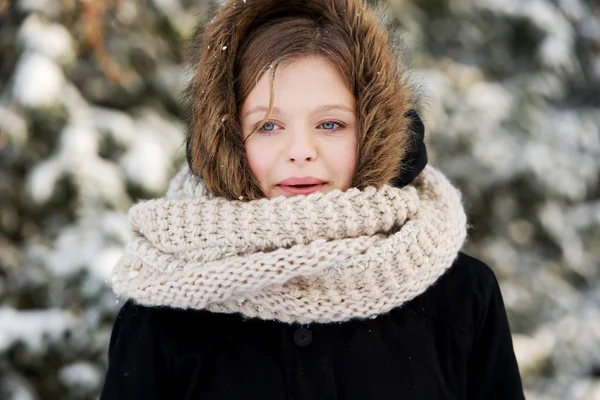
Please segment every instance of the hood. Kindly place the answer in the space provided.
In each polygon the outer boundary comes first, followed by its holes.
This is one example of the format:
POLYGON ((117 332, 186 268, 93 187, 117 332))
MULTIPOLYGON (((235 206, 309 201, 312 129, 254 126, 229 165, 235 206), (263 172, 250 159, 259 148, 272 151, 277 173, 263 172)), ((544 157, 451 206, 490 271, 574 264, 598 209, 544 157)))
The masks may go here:
POLYGON ((234 89, 236 55, 248 34, 266 22, 279 17, 302 16, 336 25, 342 29, 353 46, 353 65, 359 76, 354 89, 357 105, 359 145, 356 168, 352 186, 362 189, 368 186, 378 187, 384 184, 406 185, 423 169, 427 161, 421 121, 415 111, 415 92, 408 82, 408 75, 385 28, 380 25, 372 10, 362 0, 230 0, 217 9, 213 19, 198 29, 194 38, 191 64, 192 80, 186 92, 190 107, 188 123, 186 156, 191 172, 203 179, 209 191, 230 198, 251 197, 253 179, 245 155, 238 118, 238 106, 234 89), (249 182, 245 188, 233 184, 235 180, 249 182))

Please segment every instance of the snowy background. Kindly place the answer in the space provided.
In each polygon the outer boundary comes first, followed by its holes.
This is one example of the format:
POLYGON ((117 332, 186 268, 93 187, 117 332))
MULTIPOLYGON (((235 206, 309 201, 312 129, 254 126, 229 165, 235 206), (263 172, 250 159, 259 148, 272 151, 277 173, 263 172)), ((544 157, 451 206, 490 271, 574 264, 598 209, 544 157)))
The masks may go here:
MULTIPOLYGON (((0 399, 97 399, 104 377, 110 331, 120 305, 108 286, 110 272, 129 234, 125 212, 133 202, 161 194, 184 157, 181 90, 185 83, 186 42, 195 25, 217 1, 183 0, 0 0, 0 399)), ((529 400, 600 400, 600 5, 593 0, 391 0, 386 22, 400 21, 415 77, 426 99, 422 110, 432 162, 442 168, 463 190, 472 226, 467 251, 489 263, 499 277, 514 336, 516 350, 529 400)))

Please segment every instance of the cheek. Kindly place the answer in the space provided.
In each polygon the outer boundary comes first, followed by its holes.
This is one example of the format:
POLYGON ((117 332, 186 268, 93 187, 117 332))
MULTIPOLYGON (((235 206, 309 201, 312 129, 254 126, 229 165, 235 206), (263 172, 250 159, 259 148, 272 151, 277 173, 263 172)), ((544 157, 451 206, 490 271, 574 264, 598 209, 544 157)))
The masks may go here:
POLYGON ((249 165, 252 172, 255 177, 261 184, 265 181, 268 172, 271 168, 273 163, 273 156, 265 146, 259 146, 252 142, 245 145, 246 153, 249 165))
POLYGON ((355 170, 356 164, 356 139, 354 139, 338 145, 330 150, 327 159, 331 160, 330 165, 335 170, 335 174, 339 179, 339 184, 343 190, 349 189, 355 170))

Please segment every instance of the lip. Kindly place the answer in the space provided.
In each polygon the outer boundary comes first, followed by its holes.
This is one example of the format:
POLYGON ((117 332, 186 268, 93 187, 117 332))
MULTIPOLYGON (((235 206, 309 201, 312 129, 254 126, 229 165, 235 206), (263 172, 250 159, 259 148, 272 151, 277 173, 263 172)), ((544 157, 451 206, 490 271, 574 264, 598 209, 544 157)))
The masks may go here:
POLYGON ((326 182, 320 179, 313 177, 293 177, 282 181, 277 185, 281 190, 287 194, 292 195, 307 195, 311 193, 315 192, 322 188, 326 183, 326 182), (305 186, 298 186, 300 185, 307 185, 305 186))
POLYGON ((316 185, 321 184, 326 182, 322 180, 314 177, 309 176, 307 177, 294 177, 286 179, 280 182, 279 183, 278 185, 288 186, 305 185, 316 185))
POLYGON ((317 191, 323 187, 325 183, 320 184, 302 187, 297 186, 293 186, 279 185, 278 186, 281 190, 287 194, 292 195, 307 195, 317 191))

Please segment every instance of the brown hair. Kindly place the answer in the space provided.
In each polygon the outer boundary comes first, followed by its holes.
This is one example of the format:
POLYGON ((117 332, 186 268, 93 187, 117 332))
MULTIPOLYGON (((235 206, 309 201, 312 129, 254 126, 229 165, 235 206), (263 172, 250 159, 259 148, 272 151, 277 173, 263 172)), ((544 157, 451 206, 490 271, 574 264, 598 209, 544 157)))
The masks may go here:
POLYGON ((338 67, 341 75, 356 99, 358 147, 356 168, 351 186, 361 189, 368 186, 378 186, 390 182, 400 172, 402 159, 408 144, 408 119, 404 116, 411 105, 412 97, 387 33, 378 25, 365 4, 358 0, 263 0, 244 3, 232 0, 218 9, 214 21, 199 29, 196 35, 195 75, 187 91, 191 104, 187 138, 187 159, 192 171, 203 179, 208 190, 213 194, 231 199, 256 199, 264 196, 248 166, 239 118, 241 106, 262 75, 271 70, 271 92, 269 108, 273 105, 273 76, 278 65, 304 56, 315 55, 322 56, 338 67))

